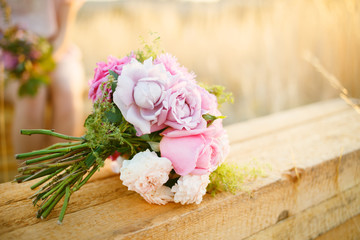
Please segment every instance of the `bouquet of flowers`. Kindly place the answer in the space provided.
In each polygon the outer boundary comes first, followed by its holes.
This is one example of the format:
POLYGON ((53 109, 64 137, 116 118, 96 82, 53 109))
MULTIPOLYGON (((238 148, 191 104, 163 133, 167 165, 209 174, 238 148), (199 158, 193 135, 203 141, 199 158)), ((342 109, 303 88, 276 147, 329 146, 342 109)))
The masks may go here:
POLYGON ((232 97, 220 86, 202 87, 196 82, 194 74, 178 63, 177 59, 168 53, 158 54, 147 44, 145 50, 136 51, 121 59, 109 56, 106 62, 97 63, 94 78, 90 83, 89 97, 93 102, 93 111, 85 121, 86 133, 83 137, 68 136, 49 130, 22 130, 22 135, 45 134, 68 140, 68 142, 58 143, 41 150, 16 155, 16 159, 27 159, 19 169, 20 174, 16 178, 16 182, 23 182, 42 177, 31 189, 43 186, 32 196, 34 205, 39 205, 37 217, 46 218, 57 203, 64 197, 63 207, 60 213, 59 222, 62 222, 71 194, 81 188, 104 163, 109 156, 119 164, 117 170, 124 185, 140 194, 148 202, 154 204, 164 204, 171 202, 185 204, 200 203, 209 186, 211 191, 219 184, 208 184, 216 178, 214 172, 222 164, 229 151, 229 141, 221 123, 223 117, 218 109, 219 103, 232 97))
POLYGON ((19 81, 20 84, 18 92, 20 96, 28 95, 33 96, 37 93, 37 89, 43 84, 48 84, 50 80, 50 72, 54 69, 55 64, 52 58, 52 47, 46 39, 38 36, 38 35, 31 33, 17 26, 13 26, 3 31, 0 30, 0 59, 4 65, 6 77, 5 76, 6 82, 12 80, 19 81))

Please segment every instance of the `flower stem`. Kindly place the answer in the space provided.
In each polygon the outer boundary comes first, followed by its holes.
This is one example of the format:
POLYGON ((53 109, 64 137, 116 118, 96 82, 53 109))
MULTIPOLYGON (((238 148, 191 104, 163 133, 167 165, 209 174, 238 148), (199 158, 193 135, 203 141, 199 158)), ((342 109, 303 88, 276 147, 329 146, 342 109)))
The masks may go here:
POLYGON ((71 186, 74 181, 74 179, 77 180, 76 178, 82 173, 78 173, 78 174, 71 176, 67 179, 61 183, 56 187, 55 188, 51 190, 43 196, 41 197, 42 199, 47 198, 50 194, 54 192, 53 190, 55 189, 56 192, 41 206, 38 212, 38 217, 45 218, 46 218, 52 209, 57 203, 65 193, 64 188, 66 186, 71 186))
MULTIPOLYGON (((59 169, 57 168, 47 168, 49 169, 44 169, 39 171, 34 174, 30 175, 26 178, 25 179, 21 179, 21 181, 19 182, 24 182, 35 179, 41 177, 45 176, 52 173, 57 170, 59 169)), ((19 183, 18 178, 16 178, 16 179, 19 183)), ((65 167, 61 168, 64 169, 64 168, 65 167)))
MULTIPOLYGON (((41 216, 41 219, 45 219, 50 213, 55 206, 60 200, 64 195, 66 193, 63 191, 58 195, 54 199, 46 210, 42 212, 40 216, 41 216)), ((39 211, 41 210, 40 208, 39 211)))
POLYGON ((26 135, 39 134, 47 135, 56 137, 68 140, 82 141, 85 139, 81 137, 75 137, 62 134, 54 132, 53 130, 39 129, 22 129, 21 132, 22 135, 26 135))
POLYGON ((55 149, 61 147, 65 147, 77 145, 81 143, 82 142, 76 141, 78 142, 68 142, 62 143, 62 142, 54 144, 46 148, 44 148, 44 150, 48 150, 55 149))
POLYGON ((74 191, 72 192, 76 191, 82 187, 91 177, 100 167, 101 166, 97 165, 93 167, 93 168, 83 180, 71 190, 74 191))
POLYGON ((64 201, 60 214, 58 221, 58 224, 62 224, 63 219, 68 205, 69 199, 72 193, 70 190, 69 186, 67 186, 65 192, 65 197, 64 201))
POLYGON ((41 157, 28 160, 25 161, 25 164, 28 165, 38 162, 45 161, 43 160, 53 159, 57 157, 63 156, 65 154, 63 153, 56 153, 54 154, 53 154, 41 157))
POLYGON ((44 178, 40 181, 33 185, 31 187, 32 190, 36 188, 44 183, 56 175, 62 171, 63 171, 62 167, 61 169, 58 169, 57 171, 50 175, 45 178, 44 178))
POLYGON ((61 162, 51 163, 53 162, 47 163, 41 163, 39 164, 22 167, 18 169, 18 172, 24 172, 28 170, 44 169, 51 168, 56 168, 68 166, 73 164, 74 163, 78 162, 86 158, 84 157, 80 157, 82 158, 77 157, 79 158, 74 158, 73 160, 61 162))
MULTIPOLYGON (((67 179, 60 183, 56 186, 43 196, 42 195, 42 199, 44 199, 48 196, 55 192, 56 191, 58 193, 68 184, 75 178, 81 174, 81 172, 78 173, 74 175, 69 176, 67 179)), ((46 207, 46 203, 44 207, 44 208, 46 207)), ((51 201, 51 198, 50 199, 51 201)))
POLYGON ((16 157, 16 159, 22 159, 40 155, 42 155, 54 153, 66 153, 70 152, 74 150, 86 148, 88 147, 88 143, 84 143, 82 144, 70 147, 54 149, 46 150, 40 150, 27 153, 18 154, 14 157, 16 157))

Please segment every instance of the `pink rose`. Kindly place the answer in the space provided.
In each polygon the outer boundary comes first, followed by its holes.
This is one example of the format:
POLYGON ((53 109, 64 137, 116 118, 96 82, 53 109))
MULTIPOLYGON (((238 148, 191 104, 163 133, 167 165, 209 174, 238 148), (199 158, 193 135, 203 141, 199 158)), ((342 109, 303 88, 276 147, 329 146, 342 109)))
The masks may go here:
POLYGON ((134 59, 124 67, 122 72, 118 79, 117 87, 113 95, 113 100, 127 121, 134 125, 138 135, 147 134, 167 127, 162 123, 165 121, 167 109, 165 107, 166 103, 164 101, 169 93, 168 90, 172 81, 172 76, 166 70, 162 64, 153 65, 152 58, 150 58, 141 63, 134 59))
POLYGON ((224 160, 228 152, 229 147, 226 134, 222 127, 221 120, 217 120, 209 127, 187 131, 171 130, 167 130, 162 134, 164 135, 160 143, 160 148, 161 156, 167 158, 171 161, 176 173, 183 176, 189 174, 202 175, 214 171, 224 160))
MULTIPOLYGON (((120 75, 122 71, 124 65, 130 62, 130 60, 136 57, 133 55, 127 56, 120 60, 114 57, 110 56, 108 57, 107 62, 101 62, 97 63, 98 68, 95 68, 95 73, 94 77, 89 84, 90 86, 89 94, 89 98, 93 100, 93 102, 94 102, 102 97, 103 93, 101 89, 101 86, 103 83, 108 81, 109 70, 111 70, 120 75)), ((112 91, 110 87, 105 91, 109 92, 109 97, 112 91)))

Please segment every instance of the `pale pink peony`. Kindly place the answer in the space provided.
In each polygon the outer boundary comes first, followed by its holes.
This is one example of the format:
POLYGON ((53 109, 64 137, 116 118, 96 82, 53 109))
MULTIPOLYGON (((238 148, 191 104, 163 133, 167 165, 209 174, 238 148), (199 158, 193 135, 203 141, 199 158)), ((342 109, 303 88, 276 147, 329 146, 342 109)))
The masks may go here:
POLYGON ((218 110, 218 105, 216 96, 210 93, 205 89, 199 86, 197 86, 197 88, 201 95, 201 102, 202 114, 209 114, 217 116, 221 115, 221 114, 218 110))
POLYGON ((136 154, 131 160, 124 160, 120 172, 121 173, 120 178, 125 186, 127 186, 129 190, 135 191, 141 194, 146 194, 150 192, 156 191, 159 187, 166 183, 169 177, 169 174, 172 169, 172 165, 170 161, 163 157, 158 157, 156 153, 146 150, 145 152, 141 152, 136 154))
POLYGON ((170 160, 176 173, 183 176, 189 174, 195 174, 199 175, 206 174, 215 170, 224 160, 228 152, 229 147, 226 133, 222 127, 221 120, 215 120, 211 126, 207 128, 202 128, 188 131, 184 131, 168 129, 162 133, 163 137, 160 143, 161 156, 170 160))
POLYGON ((124 67, 122 73, 119 77, 116 89, 113 95, 113 100, 120 110, 126 120, 135 126, 138 135, 146 134, 165 128, 166 126, 162 124, 165 120, 167 111, 165 107, 166 102, 164 102, 168 94, 168 89, 170 88, 172 81, 172 76, 166 70, 162 64, 153 65, 151 57, 143 62, 143 64, 134 59, 124 67))
POLYGON ((202 99, 201 94, 197 87, 197 85, 184 81, 180 79, 177 84, 172 87, 168 96, 165 101, 167 110, 167 115, 164 124, 171 127, 175 129, 182 130, 182 129, 189 130, 197 128, 200 125, 204 126, 205 121, 202 116, 203 112, 202 107, 202 99))
POLYGON ((172 188, 171 191, 176 194, 174 196, 174 203, 188 204, 197 203, 195 204, 200 204, 204 195, 206 194, 206 190, 207 186, 210 182, 209 178, 209 174, 204 174, 206 175, 189 175, 181 176, 177 182, 172 188))
POLYGON ((161 186, 155 190, 141 195, 147 202, 153 204, 164 205, 169 202, 172 202, 173 200, 174 194, 169 187, 165 186, 161 186))
MULTIPOLYGON (((107 62, 101 62, 97 63, 97 68, 95 68, 95 73, 94 77, 89 83, 90 87, 89 92, 89 98, 94 102, 97 100, 102 98, 103 94, 101 87, 102 84, 108 81, 109 70, 111 70, 120 75, 122 71, 124 65, 128 64, 131 60, 135 58, 135 55, 132 54, 132 55, 124 57, 125 58, 120 59, 110 56, 108 57, 107 62)), ((111 93, 112 92, 111 87, 109 87, 105 90, 109 93, 109 97, 111 93)))
POLYGON ((161 64, 161 63, 165 66, 166 70, 170 72, 173 75, 181 75, 186 78, 187 81, 194 81, 195 77, 195 75, 192 71, 191 74, 184 66, 180 66, 180 65, 176 57, 168 53, 164 53, 157 56, 158 57, 154 60, 154 64, 161 64))

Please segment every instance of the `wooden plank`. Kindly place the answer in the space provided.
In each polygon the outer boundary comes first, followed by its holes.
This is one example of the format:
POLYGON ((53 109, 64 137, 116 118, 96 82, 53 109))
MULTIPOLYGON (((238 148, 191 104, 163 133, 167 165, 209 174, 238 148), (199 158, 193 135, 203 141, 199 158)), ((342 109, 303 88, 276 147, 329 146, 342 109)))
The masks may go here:
MULTIPOLYGON (((325 233, 337 226, 359 214, 360 214, 360 189, 360 183, 354 187, 340 193, 334 197, 324 201, 317 205, 309 208, 274 225, 246 239, 247 240, 288 239, 298 240, 307 239, 313 239, 323 233, 325 233)), ((345 237, 346 235, 351 236, 359 235, 359 230, 352 226, 353 232, 342 235, 336 235, 339 237, 334 239, 350 239, 345 237)), ((332 230, 331 232, 336 232, 336 230, 332 230)), ((324 235, 330 236, 331 234, 324 235)))
POLYGON ((352 240, 356 240, 360 239, 360 213, 356 216, 351 218, 345 222, 338 226, 323 234, 316 238, 316 240, 337 240, 341 239, 352 240))
POLYGON ((238 123, 227 127, 229 137, 232 143, 242 142, 264 135, 286 129, 294 127, 294 126, 303 124, 307 122, 316 121, 322 118, 325 118, 330 115, 334 115, 340 112, 349 110, 349 108, 342 99, 334 99, 330 100, 308 105, 298 108, 296 108, 283 112, 274 113, 270 115, 264 117, 260 117, 255 119, 251 119, 247 121, 238 123))
POLYGON ((285 112, 283 120, 279 114, 274 120, 273 116, 252 122, 247 122, 234 128, 230 127, 232 136, 242 136, 243 130, 249 126, 258 132, 252 136, 244 134, 244 140, 232 142, 232 150, 229 160, 244 163, 254 159, 264 163, 271 162, 273 168, 267 179, 259 179, 247 186, 253 191, 250 198, 249 193, 239 193, 235 195, 224 193, 214 197, 206 196, 200 205, 183 206, 178 204, 169 204, 165 206, 149 205, 136 194, 122 187, 117 177, 110 177, 106 174, 93 183, 86 184, 83 189, 75 194, 71 200, 69 211, 62 226, 56 226, 58 209, 45 221, 33 220, 35 211, 26 199, 28 186, 0 184, 0 200, 5 197, 7 201, 0 202, 0 239, 43 238, 43 237, 56 239, 67 238, 85 239, 92 238, 111 239, 115 238, 134 239, 151 238, 155 239, 165 236, 176 239, 192 238, 237 239, 248 237, 277 223, 279 218, 287 210, 289 218, 332 197, 340 192, 351 188, 360 183, 359 170, 360 172, 360 117, 349 107, 338 101, 331 101, 323 118, 320 113, 324 107, 323 103, 304 108, 296 110, 298 116, 308 116, 301 122, 298 117, 294 119, 285 112), (264 134, 257 130, 259 126, 271 126, 263 129, 264 134), (295 172, 301 173, 297 179, 295 172), (275 130, 271 130, 272 125, 275 130), (314 118, 309 117, 313 114, 314 118))

